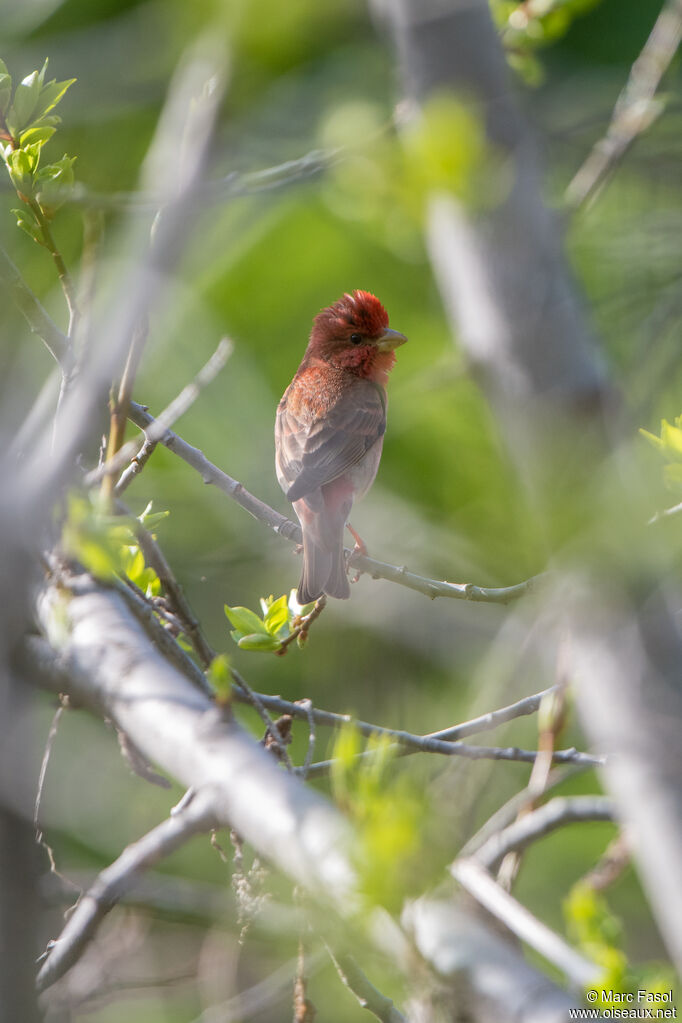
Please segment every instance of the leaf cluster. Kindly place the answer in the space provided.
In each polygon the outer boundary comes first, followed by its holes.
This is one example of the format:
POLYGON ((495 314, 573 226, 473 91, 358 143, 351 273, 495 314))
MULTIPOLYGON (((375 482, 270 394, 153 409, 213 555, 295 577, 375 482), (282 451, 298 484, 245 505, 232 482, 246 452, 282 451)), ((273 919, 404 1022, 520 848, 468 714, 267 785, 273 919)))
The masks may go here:
POLYGON ((150 532, 168 515, 169 511, 153 512, 151 501, 140 516, 134 519, 119 515, 115 516, 102 513, 97 496, 87 498, 80 494, 71 494, 68 503, 68 512, 62 531, 62 545, 65 553, 75 558, 97 578, 110 581, 115 578, 127 578, 149 597, 158 596, 161 591, 161 583, 154 569, 147 566, 135 532, 135 523, 140 523, 150 532))
POLYGON ((604 896, 586 881, 581 880, 573 886, 564 902, 563 908, 569 936, 582 951, 603 969, 603 975, 596 989, 600 992, 599 1005, 601 1009, 618 1007, 621 1003, 617 998, 609 999, 607 992, 636 995, 638 991, 644 990, 650 995, 661 994, 670 991, 674 986, 674 972, 657 963, 651 963, 636 967, 631 966, 622 947, 622 922, 612 913, 604 896))
POLYGON ((663 473, 666 486, 670 489, 679 492, 682 488, 682 415, 679 415, 671 425, 665 418, 661 422, 661 429, 659 437, 644 429, 640 429, 640 433, 660 454, 664 462, 663 473))
MULTIPOLYGON (((231 637, 241 649, 258 652, 280 652, 283 648, 283 644, 302 623, 303 618, 315 608, 314 602, 301 606, 296 599, 296 591, 292 590, 289 595, 285 594, 276 599, 272 595, 260 599, 262 618, 248 608, 241 606, 232 607, 225 605, 225 613, 233 628, 231 637)), ((299 632, 296 645, 303 646, 305 632, 299 632)))
POLYGON ((12 90, 12 79, 4 62, 0 59, 0 149, 12 183, 25 208, 14 210, 19 227, 40 244, 46 245, 42 217, 49 221, 68 196, 74 182, 73 166, 75 159, 66 155, 52 163, 41 166, 42 147, 52 138, 61 119, 53 111, 75 79, 45 82, 48 60, 46 59, 41 70, 36 70, 27 76, 12 90))

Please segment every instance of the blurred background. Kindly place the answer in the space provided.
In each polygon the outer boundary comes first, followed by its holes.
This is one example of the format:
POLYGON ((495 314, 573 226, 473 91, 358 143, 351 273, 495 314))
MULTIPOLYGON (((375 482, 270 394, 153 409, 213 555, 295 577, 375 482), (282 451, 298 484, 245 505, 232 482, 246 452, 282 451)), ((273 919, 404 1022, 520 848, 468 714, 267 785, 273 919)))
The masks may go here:
MULTIPOLYGON (((231 361, 176 427, 178 433, 263 500, 289 515, 273 471, 274 408, 301 359, 313 316, 348 289, 370 289, 385 303, 393 327, 408 335, 390 382, 389 423, 379 477, 352 519, 374 557, 435 578, 505 586, 543 570, 547 553, 503 438, 450 333, 423 245, 419 183, 393 132, 399 89, 391 44, 360 0, 222 0, 115 0, 0 0, 3 58, 17 80, 50 59, 50 78, 78 78, 60 106, 63 124, 46 152, 76 156, 77 198, 59 212, 53 228, 67 263, 78 278, 85 237, 100 237, 96 274, 104 278, 113 252, 106 244, 130 210, 144 158, 176 67, 193 41, 209 37, 226 48, 227 87, 208 177, 216 186, 198 214, 177 270, 153 319, 134 397, 158 413, 196 373, 224 334, 235 341, 231 361), (228 179, 340 147, 346 159, 310 158, 323 169, 281 186, 234 197, 228 179)), ((333 603, 315 626, 306 649, 278 658, 239 651, 230 638, 223 604, 258 608, 259 598, 287 593, 298 581, 299 562, 293 550, 161 447, 127 494, 132 510, 170 511, 156 533, 215 649, 226 653, 256 689, 417 733, 442 728, 544 688, 555 681, 527 648, 537 612, 429 599, 383 581, 360 578, 348 603, 333 603)), ((511 75, 542 152, 546 197, 563 225, 571 266, 602 350, 639 426, 652 430, 682 412, 679 347, 682 112, 678 63, 665 80, 666 111, 635 145, 595 204, 570 218, 562 212, 565 188, 609 122, 614 103, 661 8, 648 0, 557 3, 557 15, 510 43, 511 75)), ((297 936, 254 924, 241 947, 228 867, 205 840, 195 840, 141 887, 139 905, 113 913, 97 942, 108 966, 104 976, 94 957, 74 971, 62 1011, 55 993, 51 1019, 86 1019, 102 1023, 188 1023, 206 1007, 270 976, 296 956, 297 936)), ((80 883, 161 818, 180 794, 157 791, 130 774, 104 725, 71 712, 61 722, 43 797, 43 821, 61 872, 80 883)), ((419 881, 434 879, 475 827, 528 780, 526 765, 413 757, 401 768, 435 811, 423 837, 435 850, 419 881)), ((610 825, 594 824, 548 838, 525 858, 516 893, 547 923, 564 930, 562 903, 572 884, 594 864, 615 832, 610 825)), ((53 367, 12 306, 4 306, 0 339, 0 422, 14 431, 53 367)), ((492 202, 505 188, 504 169, 486 149, 475 116, 463 107, 433 163, 441 161, 471 207, 492 202)), ((6 181, 0 192, 0 238, 16 264, 62 328, 67 317, 49 255, 15 227, 16 198, 6 181)), ((622 922, 622 946, 633 965, 664 958, 664 951, 631 868, 609 892, 609 906, 622 922)), ((310 996, 328 1023, 365 1018, 323 959, 312 970, 310 996)), ((224 1018, 268 1020, 291 1018, 287 971, 266 1006, 224 1018)), ((538 723, 529 717, 496 732, 490 742, 536 748, 538 723)), ((372 978, 398 1000, 400 979, 376 961, 372 978)), ((561 792, 597 791, 597 779, 590 773, 566 779, 561 792)), ((36 725, 37 758, 54 709, 45 696, 36 725)), ((56 904, 49 937, 59 929, 60 886, 53 877, 45 889, 56 904)), ((561 743, 585 745, 574 721, 570 721, 561 743)), ((292 756, 302 761, 308 732, 296 730, 292 756)), ((500 25, 516 5, 495 2, 500 25)), ((240 709, 241 719, 258 734, 260 721, 240 709)), ((330 735, 320 730, 317 755, 324 756, 330 735)), ((93 437, 90 465, 96 462, 100 437, 93 437)), ((152 220, 143 202, 134 216, 152 220)))

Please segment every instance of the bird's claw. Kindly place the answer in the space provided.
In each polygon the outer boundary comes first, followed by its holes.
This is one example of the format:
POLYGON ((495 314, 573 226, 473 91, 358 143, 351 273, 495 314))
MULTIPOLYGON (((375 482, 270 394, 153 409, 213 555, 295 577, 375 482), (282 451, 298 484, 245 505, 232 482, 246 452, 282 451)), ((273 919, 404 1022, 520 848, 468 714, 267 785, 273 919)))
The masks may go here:
MULTIPOLYGON (((358 553, 364 556, 368 556, 367 546, 359 535, 349 523, 347 523, 347 528, 351 534, 354 540, 354 547, 348 556, 348 567, 350 567, 350 560, 354 554, 358 553)), ((361 570, 357 570, 351 579, 351 583, 357 583, 362 575, 361 570)))

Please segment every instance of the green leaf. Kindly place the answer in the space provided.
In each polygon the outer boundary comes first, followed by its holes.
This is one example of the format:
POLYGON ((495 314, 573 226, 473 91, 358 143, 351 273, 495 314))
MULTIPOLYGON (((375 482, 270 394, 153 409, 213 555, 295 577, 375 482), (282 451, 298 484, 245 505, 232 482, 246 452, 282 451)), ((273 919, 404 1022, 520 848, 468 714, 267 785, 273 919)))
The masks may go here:
POLYGON ((0 73, 0 114, 4 115, 8 108, 11 96, 11 77, 5 73, 0 73))
POLYGON ((275 635, 288 623, 289 619, 288 599, 286 593, 270 605, 265 616, 264 623, 267 630, 270 634, 275 635))
POLYGON ((4 61, 5 60, 0 59, 0 74, 9 74, 7 66, 4 61))
POLYGON ((207 672, 208 678, 215 691, 219 702, 224 703, 228 701, 231 695, 231 691, 232 681, 230 671, 230 661, 226 654, 220 654, 214 658, 209 667, 207 672))
POLYGON ((74 181, 73 164, 76 159, 65 156, 58 161, 41 169, 35 176, 34 183, 36 197, 46 215, 50 216, 61 206, 68 196, 74 181))
POLYGON ((58 104, 71 85, 75 83, 77 79, 72 79, 59 82, 54 80, 46 85, 41 89, 37 104, 33 112, 34 119, 41 118, 58 104))
POLYGON ((10 177, 15 188, 22 193, 27 193, 31 191, 32 165, 29 155, 22 149, 18 149, 10 152, 6 159, 7 166, 9 171, 10 177))
POLYGON ((38 78, 39 84, 42 89, 44 81, 46 71, 48 66, 49 58, 45 58, 44 63, 39 73, 38 78))
POLYGON ((42 232, 32 213, 27 210, 13 209, 12 211, 17 219, 17 225, 35 241, 44 246, 42 232))
POLYGON ((280 648, 280 642, 274 637, 270 635, 264 635, 260 633, 243 635, 237 643, 240 648, 253 651, 274 651, 280 648))
POLYGON ((265 636, 270 636, 264 623, 254 612, 247 608, 239 606, 233 608, 225 604, 224 611, 233 628, 246 635, 253 633, 258 633, 265 636))
POLYGON ((22 147, 28 144, 38 144, 42 145, 50 139, 55 133, 55 127, 47 125, 39 126, 34 125, 22 133, 19 140, 22 147))
POLYGON ((29 124, 37 105, 40 91, 39 71, 34 71, 23 79, 16 89, 13 102, 7 114, 7 124, 12 135, 17 136, 21 129, 29 124))

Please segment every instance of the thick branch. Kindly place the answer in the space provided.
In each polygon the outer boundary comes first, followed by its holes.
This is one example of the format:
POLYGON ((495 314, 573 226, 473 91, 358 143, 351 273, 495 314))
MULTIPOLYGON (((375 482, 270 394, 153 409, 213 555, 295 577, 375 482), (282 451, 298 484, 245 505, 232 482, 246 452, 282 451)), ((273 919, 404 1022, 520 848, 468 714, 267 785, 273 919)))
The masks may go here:
MULTIPOLYGON (((452 583, 430 579, 411 573, 404 567, 387 564, 349 550, 349 565, 376 579, 382 578, 422 593, 433 599, 440 596, 469 601, 506 604, 530 592, 533 587, 538 585, 543 576, 537 576, 516 585, 498 588, 482 587, 467 583, 452 583)), ((190 445, 169 429, 164 432, 153 432, 155 438, 198 472, 206 484, 213 484, 257 519, 286 539, 297 544, 302 542, 300 526, 288 519, 253 495, 238 482, 209 461, 199 449, 190 445)), ((149 435, 156 421, 143 406, 131 402, 130 419, 149 435)))
POLYGON ((484 921, 479 914, 464 910, 450 892, 443 898, 422 898, 406 906, 401 919, 403 926, 411 935, 420 954, 442 978, 453 981, 457 991, 461 991, 461 976, 465 975, 474 997, 466 1002, 474 1023, 569 1023, 571 1010, 578 1008, 578 1002, 527 961, 517 944, 509 941, 484 921))
POLYGON ((148 642, 147 637, 118 594, 84 577, 81 588, 67 596, 56 586, 49 583, 40 600, 40 618, 61 654, 60 661, 71 677, 70 696, 113 721, 146 757, 198 793, 211 792, 211 809, 217 823, 232 827, 262 855, 324 899, 342 903, 353 887, 353 873, 346 851, 349 845, 348 825, 327 801, 280 768, 275 759, 231 720, 225 720, 224 715, 148 642))
POLYGON ((497 883, 484 867, 474 860, 462 859, 455 862, 451 868, 452 875, 475 899, 523 941, 530 945, 541 955, 560 969, 578 988, 596 984, 602 970, 570 946, 562 938, 543 923, 497 883))

